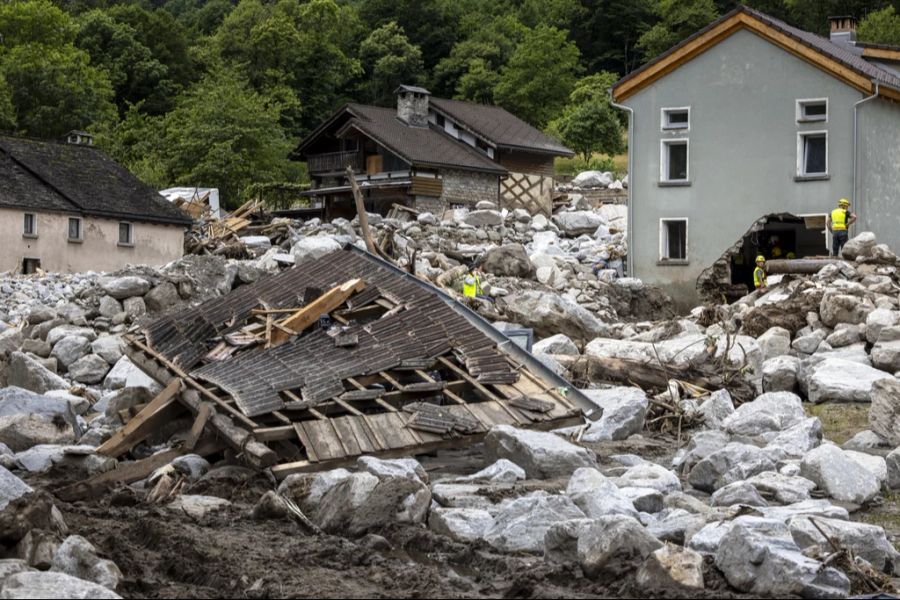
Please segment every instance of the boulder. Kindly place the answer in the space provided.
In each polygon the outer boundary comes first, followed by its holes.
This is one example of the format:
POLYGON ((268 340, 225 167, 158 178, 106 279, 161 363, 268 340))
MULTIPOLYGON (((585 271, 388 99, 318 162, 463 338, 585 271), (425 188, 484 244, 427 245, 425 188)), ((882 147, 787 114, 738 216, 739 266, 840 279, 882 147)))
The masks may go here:
POLYGON ((854 261, 859 257, 866 257, 870 255, 877 243, 875 234, 871 232, 861 232, 856 236, 848 240, 842 248, 841 257, 847 260, 854 261))
POLYGON ((839 501, 863 504, 876 496, 880 490, 879 482, 873 474, 859 465, 848 453, 833 445, 823 444, 806 454, 801 463, 801 475, 813 482, 830 496, 839 501))
POLYGON ((636 487, 626 487, 619 488, 619 493, 631 502, 634 507, 638 512, 651 514, 661 512, 664 508, 664 494, 660 491, 654 488, 636 487))
POLYGON ((583 467, 597 467, 596 456, 589 450, 575 445, 551 433, 518 429, 508 425, 497 425, 490 430, 484 440, 485 458, 490 462, 503 458, 510 460, 524 469, 528 477, 541 478, 550 478, 570 475, 577 469, 583 467))
POLYGON ((734 411, 734 404, 729 392, 723 389, 713 392, 707 399, 703 401, 699 408, 699 414, 703 416, 704 421, 707 427, 715 429, 721 428, 724 422, 734 411))
POLYGON ((703 566, 703 556, 696 552, 667 542, 663 547, 656 550, 646 559, 636 573, 636 583, 643 590, 668 590, 675 586, 683 586, 689 588, 704 589, 703 566))
POLYGON ((320 258, 341 249, 341 244, 331 237, 325 236, 315 236, 311 237, 302 237, 295 242, 291 249, 291 254, 294 256, 295 262, 298 265, 307 260, 320 258))
POLYGON ((0 417, 0 441, 16 452, 23 451, 40 444, 53 444, 60 445, 71 444, 75 442, 75 433, 72 425, 63 420, 59 420, 40 414, 27 414, 22 413, 0 417))
POLYGON ((628 386, 622 386, 609 389, 597 390, 580 390, 603 409, 601 419, 592 422, 582 436, 582 440, 586 442, 594 442, 612 440, 623 440, 634 434, 639 433, 643 430, 644 422, 649 403, 646 393, 640 389, 628 386))
POLYGON ((733 442, 703 458, 689 471, 688 480, 693 487, 706 492, 712 492, 730 483, 747 479, 752 476, 765 471, 776 471, 776 466, 766 451, 755 446, 733 442))
POLYGON ((577 543, 579 538, 595 520, 583 518, 563 521, 552 524, 547 530, 544 539, 544 559, 549 562, 564 563, 573 563, 578 561, 577 543))
POLYGON ((29 353, 41 358, 45 358, 49 357, 52 350, 52 346, 44 340, 36 339, 25 339, 22 344, 21 351, 25 353, 29 353))
POLYGON ((497 210, 484 209, 482 210, 476 210, 468 212, 463 218, 463 222, 474 227, 500 227, 503 223, 503 217, 497 210))
POLYGON ((647 531, 636 519, 621 515, 600 517, 586 528, 578 540, 577 548, 579 561, 585 574, 589 577, 608 576, 617 576, 633 568, 633 561, 642 561, 664 544, 647 531))
POLYGON ((593 170, 580 172, 571 182, 574 187, 579 188, 606 188, 614 181, 611 172, 605 172, 593 170))
POLYGON ((147 310, 146 304, 143 297, 132 297, 134 298, 129 298, 123 301, 123 309, 127 316, 134 319, 143 315, 146 314, 147 310))
POLYGON ((771 328, 761 335, 757 340, 760 348, 761 356, 761 360, 766 361, 776 357, 785 355, 789 353, 791 346, 791 332, 782 327, 776 326, 771 328))
POLYGON ((818 548, 821 554, 830 554, 834 548, 818 529, 820 529, 841 547, 851 550, 855 556, 865 559, 877 569, 892 575, 900 564, 900 555, 888 539, 882 527, 864 523, 819 517, 814 519, 815 526, 808 517, 795 517, 789 520, 788 526, 794 541, 804 551, 812 547, 818 548))
POLYGON ((483 483, 447 483, 442 482, 431 485, 431 491, 434 501, 441 506, 449 508, 477 508, 491 511, 495 509, 494 502, 486 495, 494 491, 504 492, 509 490, 511 486, 494 484, 487 486, 483 483))
POLYGON ((533 353, 541 352, 553 355, 557 355, 576 356, 580 355, 580 351, 573 341, 567 336, 563 334, 557 334, 541 340, 533 344, 533 353))
POLYGON ((869 402, 873 393, 873 384, 880 380, 894 380, 893 375, 872 367, 852 361, 838 358, 828 358, 809 368, 810 372, 808 380, 808 392, 809 402, 818 403, 827 401, 844 402, 869 402))
POLYGON ((428 484, 428 476, 425 470, 418 461, 412 458, 390 459, 380 459, 368 456, 362 456, 357 461, 357 466, 358 470, 370 473, 381 479, 387 477, 403 477, 428 484))
POLYGON ((816 417, 808 417, 779 433, 772 439, 766 447, 767 450, 776 450, 781 458, 801 458, 809 451, 821 444, 823 437, 822 422, 816 417))
POLYGON ((107 335, 98 338, 91 343, 91 351, 106 361, 109 365, 113 365, 123 356, 125 347, 124 343, 119 336, 107 335))
POLYGON ((201 520, 207 516, 226 509, 231 506, 231 502, 221 498, 212 496, 196 495, 190 495, 184 494, 176 497, 176 499, 167 506, 168 509, 184 513, 196 520, 201 520))
POLYGON ((631 467, 612 480, 620 487, 637 487, 654 489, 664 494, 681 490, 681 483, 677 475, 661 466, 650 462, 645 462, 631 467))
POLYGON ((85 338, 89 341, 94 341, 98 337, 96 332, 93 328, 65 324, 53 328, 47 333, 46 340, 50 345, 55 347, 58 342, 64 338, 69 337, 81 337, 85 338))
POLYGON ((592 234, 601 226, 606 224, 605 220, 599 213, 592 211, 570 211, 565 212, 559 212, 552 217, 553 221, 565 235, 572 237, 576 237, 583 234, 592 234))
POLYGON ((501 300, 508 318, 534 330, 536 335, 543 337, 561 333, 578 340, 593 339, 604 331, 604 324, 589 311, 569 298, 556 293, 533 290, 527 290, 512 293, 501 300))
POLYGON ((820 318, 823 324, 832 328, 840 323, 859 324, 865 323, 870 312, 874 311, 874 306, 859 296, 832 291, 827 291, 823 296, 819 309, 820 318))
POLYGON ((586 518, 584 514, 567 496, 551 495, 544 493, 538 493, 504 502, 496 514, 494 523, 485 534, 484 538, 492 547, 502 552, 527 552, 541 554, 543 550, 544 538, 550 526, 563 521, 586 518))
POLYGON ((473 474, 466 476, 456 477, 452 481, 460 483, 473 482, 504 483, 513 483, 526 479, 526 474, 524 470, 514 463, 506 459, 500 459, 487 467, 473 474))
POLYGON ((880 456, 853 450, 844 450, 844 452, 860 466, 874 475, 880 486, 886 484, 888 479, 886 459, 880 456))
POLYGON ((765 361, 762 366, 762 388, 764 392, 793 392, 797 387, 798 379, 798 375, 800 368, 800 359, 796 357, 784 355, 775 357, 765 361))
POLYGON ((810 492, 816 488, 815 483, 803 477, 786 475, 773 471, 766 471, 751 477, 745 481, 753 486, 764 496, 772 499, 780 504, 787 505, 805 501, 810 499, 810 492))
POLYGON ((796 595, 808 598, 845 597, 849 594, 850 582, 844 574, 804 555, 793 539, 787 526, 782 521, 748 516, 741 516, 734 520, 721 540, 715 555, 715 564, 733 587, 740 591, 760 596, 786 597, 796 595))
POLYGON ((792 504, 783 506, 777 506, 761 507, 757 509, 765 518, 777 520, 786 523, 792 518, 800 516, 805 517, 818 517, 831 518, 843 520, 849 520, 849 514, 847 509, 837 506, 832 505, 828 500, 820 499, 806 500, 792 504))
POLYGON ((731 436, 723 431, 715 430, 701 430, 694 433, 685 447, 679 449, 673 458, 673 467, 683 472, 687 472, 696 464, 721 449, 731 441, 731 436))
POLYGON ((146 374, 139 368, 131 362, 127 356, 123 356, 113 367, 108 373, 103 383, 104 390, 115 390, 123 388, 134 388, 138 387, 147 389, 152 397, 162 391, 162 387, 153 379, 146 374))
POLYGON ((435 508, 430 511, 428 522, 429 528, 436 533, 446 536, 458 542, 472 542, 482 539, 494 523, 494 517, 487 510, 463 508, 435 508))
POLYGON ((118 567, 110 560, 100 558, 94 546, 83 537, 75 535, 67 537, 54 555, 51 570, 57 572, 61 572, 71 576, 98 584, 111 590, 116 590, 122 578, 122 574, 118 567))
POLYGON ((127 298, 138 296, 144 296, 150 289, 150 282, 141 277, 133 276, 110 278, 101 281, 100 285, 102 290, 111 297, 117 300, 123 300, 127 298))
POLYGON ((67 369, 74 362, 91 352, 91 342, 87 338, 80 336, 68 336, 61 339, 54 345, 51 356, 57 359, 58 363, 67 369))
POLYGON ((753 401, 742 404, 723 423, 723 429, 732 435, 755 436, 773 432, 780 432, 805 419, 805 414, 800 397, 790 392, 771 392, 762 394, 753 401))
POLYGON ((144 298, 146 309, 151 312, 163 312, 176 305, 181 301, 176 287, 172 282, 164 281, 159 284, 147 293, 144 298))
POLYGON ((520 244, 510 244, 491 249, 485 253, 479 267, 487 273, 500 276, 530 279, 534 277, 536 270, 535 266, 531 261, 525 248, 520 244))
POLYGON ((865 451, 888 447, 890 446, 887 440, 871 430, 864 430, 856 434, 843 444, 842 447, 845 450, 852 450, 865 451))
POLYGON ((824 340, 827 335, 825 330, 820 329, 803 336, 798 336, 791 345, 793 349, 800 353, 809 355, 815 353, 819 346, 824 340))
POLYGON ((122 598, 121 596, 101 585, 58 572, 51 572, 32 571, 14 574, 3 580, 0 586, 0 598, 8 599, 43 598, 95 599, 101 600, 122 598))
POLYGON ((900 448, 896 448, 885 457, 887 472, 887 484, 890 489, 900 489, 900 448))
POLYGON ((592 519, 611 514, 621 514, 638 518, 638 513, 630 500, 619 492, 618 487, 609 479, 596 469, 590 468, 580 468, 573 473, 566 488, 566 493, 588 518, 592 519))
POLYGON ((900 340, 892 341, 881 341, 875 344, 871 351, 871 358, 873 367, 891 373, 895 373, 900 371, 900 340))
POLYGON ((755 506, 753 507, 768 506, 766 500, 762 497, 754 486, 746 481, 736 481, 721 488, 712 494, 710 501, 711 506, 720 506, 724 507, 736 505, 755 506))
POLYGON ((649 520, 647 527, 648 532, 663 542, 670 542, 682 545, 696 532, 700 530, 705 526, 709 519, 707 514, 693 513, 676 509, 670 509, 663 512, 658 520, 649 520))
POLYGON ((834 331, 824 340, 833 348, 838 348, 843 347, 860 342, 862 336, 859 325, 840 323, 835 326, 834 331))
POLYGON ((117 300, 110 296, 103 296, 100 301, 98 310, 101 316, 111 319, 121 312, 123 312, 122 304, 117 300))
POLYGON ((896 311, 883 308, 877 308, 869 313, 866 319, 866 338, 868 342, 873 344, 877 342, 883 329, 893 327, 900 323, 900 314, 896 311))
POLYGON ((894 378, 888 378, 873 383, 871 390, 871 404, 869 410, 869 423, 873 432, 888 442, 888 444, 895 447, 900 446, 900 381, 894 378))
POLYGON ((80 383, 93 384, 100 383, 106 375, 110 369, 110 365, 106 360, 95 354, 87 354, 74 362, 69 367, 69 376, 75 381, 80 383))

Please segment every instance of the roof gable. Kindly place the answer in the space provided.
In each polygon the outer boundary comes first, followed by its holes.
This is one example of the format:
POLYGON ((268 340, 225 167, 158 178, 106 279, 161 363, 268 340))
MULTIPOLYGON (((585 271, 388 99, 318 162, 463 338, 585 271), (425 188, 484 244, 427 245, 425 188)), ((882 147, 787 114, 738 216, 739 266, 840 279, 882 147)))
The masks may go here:
POLYGON ((788 52, 826 72, 864 93, 873 93, 877 87, 880 94, 900 101, 900 77, 868 62, 864 58, 822 37, 796 28, 753 9, 743 6, 729 13, 618 81, 612 91, 615 102, 622 102, 716 45, 739 30, 748 30, 788 52))

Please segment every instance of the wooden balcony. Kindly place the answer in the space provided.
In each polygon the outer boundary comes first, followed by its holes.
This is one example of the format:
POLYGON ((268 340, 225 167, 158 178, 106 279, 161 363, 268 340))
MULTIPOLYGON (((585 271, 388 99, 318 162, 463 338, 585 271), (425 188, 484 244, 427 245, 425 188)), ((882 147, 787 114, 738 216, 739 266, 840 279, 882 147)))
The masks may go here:
POLYGON ((340 172, 344 171, 348 166, 352 166, 354 171, 362 171, 362 163, 357 150, 346 151, 319 154, 309 156, 307 160, 308 172, 314 174, 340 172))

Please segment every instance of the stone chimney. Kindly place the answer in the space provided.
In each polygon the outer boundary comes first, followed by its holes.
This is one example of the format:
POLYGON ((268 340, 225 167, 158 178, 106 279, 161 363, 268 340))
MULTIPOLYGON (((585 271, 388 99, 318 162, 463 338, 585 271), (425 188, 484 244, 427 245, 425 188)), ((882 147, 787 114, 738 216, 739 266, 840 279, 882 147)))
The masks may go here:
POLYGON ((834 43, 846 45, 854 45, 856 41, 857 19, 851 16, 834 16, 829 18, 830 24, 830 41, 834 43))
POLYGON ((398 118, 409 126, 418 127, 428 127, 429 100, 430 92, 426 89, 419 87, 404 85, 400 85, 395 92, 397 95, 397 114, 398 118))
POLYGON ((67 135, 66 141, 70 144, 79 145, 93 145, 93 135, 87 132, 75 130, 71 130, 67 135))

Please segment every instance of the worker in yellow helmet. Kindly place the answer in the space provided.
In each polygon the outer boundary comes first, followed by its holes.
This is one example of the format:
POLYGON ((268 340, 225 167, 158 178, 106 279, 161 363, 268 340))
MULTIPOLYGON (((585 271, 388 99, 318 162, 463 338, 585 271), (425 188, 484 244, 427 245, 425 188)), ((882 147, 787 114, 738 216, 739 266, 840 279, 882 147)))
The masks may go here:
POLYGON ((483 293, 479 269, 473 264, 470 266, 463 279, 463 296, 470 298, 483 297, 483 293))
POLYGON ((832 245, 831 254, 834 258, 840 256, 842 248, 848 239, 848 231, 850 226, 857 220, 857 216, 850 211, 850 202, 845 198, 841 198, 838 203, 838 207, 831 211, 826 223, 828 230, 832 232, 832 245))
POLYGON ((755 289, 758 290, 765 291, 767 286, 766 261, 765 257, 759 254, 756 258, 756 267, 753 273, 755 289))

